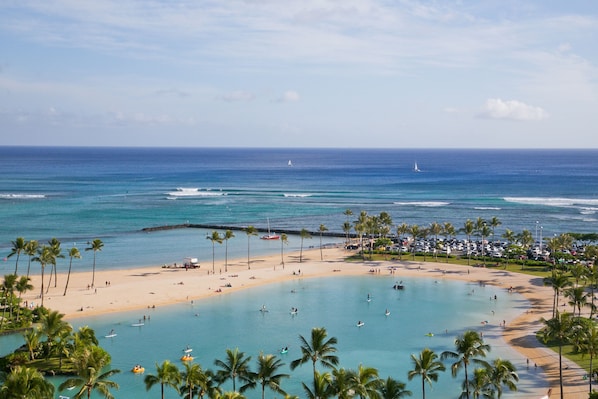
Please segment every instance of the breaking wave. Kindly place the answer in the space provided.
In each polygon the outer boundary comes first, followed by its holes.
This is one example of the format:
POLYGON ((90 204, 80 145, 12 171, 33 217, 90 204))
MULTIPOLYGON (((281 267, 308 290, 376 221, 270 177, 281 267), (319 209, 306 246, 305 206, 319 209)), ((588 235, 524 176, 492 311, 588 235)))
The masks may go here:
POLYGON ((408 206, 427 207, 439 207, 446 206, 450 204, 449 202, 437 201, 424 201, 416 202, 418 201, 414 201, 412 202, 393 202, 394 205, 408 206))
POLYGON ((46 198, 46 195, 40 194, 34 194, 12 193, 0 193, 0 199, 12 200, 13 199, 41 199, 46 198))
POLYGON ((227 195, 227 193, 220 191, 213 191, 209 189, 203 190, 199 188, 181 188, 176 188, 176 191, 166 193, 169 197, 169 199, 185 198, 196 197, 210 197, 227 195))

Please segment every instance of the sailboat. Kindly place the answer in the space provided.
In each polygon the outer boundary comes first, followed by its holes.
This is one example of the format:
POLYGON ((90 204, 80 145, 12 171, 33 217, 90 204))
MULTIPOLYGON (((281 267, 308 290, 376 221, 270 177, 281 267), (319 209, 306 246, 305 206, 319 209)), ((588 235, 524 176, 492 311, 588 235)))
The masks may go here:
POLYGON ((268 233, 262 236, 261 239, 266 240, 276 240, 280 239, 280 236, 275 233, 271 233, 270 228, 269 217, 268 219, 268 233))
POLYGON ((414 162, 414 167, 413 171, 416 172, 421 172, 421 171, 418 166, 417 162, 414 162))
POLYGON ((288 166, 291 167, 293 166, 293 164, 291 160, 288 160, 288 166))

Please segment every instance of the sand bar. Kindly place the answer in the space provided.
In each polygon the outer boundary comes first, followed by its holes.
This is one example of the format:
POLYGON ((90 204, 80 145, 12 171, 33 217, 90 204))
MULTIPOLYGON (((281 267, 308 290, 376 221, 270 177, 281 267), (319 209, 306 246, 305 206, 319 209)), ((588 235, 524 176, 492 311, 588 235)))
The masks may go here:
MULTIPOLYGON (((57 288, 53 281, 43 302, 45 306, 63 313, 69 318, 162 306, 206 297, 296 278, 300 271, 302 278, 338 275, 368 275, 370 269, 377 268, 388 275, 388 267, 397 267, 396 276, 414 276, 441 279, 453 279, 497 285, 506 289, 510 288, 526 297, 532 305, 532 309, 506 325, 503 331, 504 340, 530 361, 530 367, 540 367, 547 375, 547 389, 552 388, 552 397, 560 397, 558 374, 558 355, 536 343, 535 333, 542 325, 540 318, 551 318, 553 290, 542 285, 542 278, 499 270, 452 265, 440 262, 411 262, 406 258, 399 260, 368 262, 343 262, 348 252, 339 248, 325 248, 321 256, 320 249, 304 250, 301 264, 298 253, 285 254, 285 266, 281 264, 281 255, 251 257, 250 270, 245 259, 230 260, 226 268, 223 262, 216 262, 212 274, 212 263, 203 263, 199 269, 191 269, 155 266, 132 269, 95 271, 95 287, 91 287, 92 271, 71 273, 67 295, 63 296, 66 274, 59 274, 57 288)), ((565 397, 571 399, 588 398, 588 383, 582 378, 586 372, 573 363, 565 362, 567 368, 564 372, 565 397)), ((24 295, 23 300, 39 305, 40 276, 32 276, 32 284, 37 287, 35 291, 24 295)), ((48 277, 46 272, 46 286, 48 277)))

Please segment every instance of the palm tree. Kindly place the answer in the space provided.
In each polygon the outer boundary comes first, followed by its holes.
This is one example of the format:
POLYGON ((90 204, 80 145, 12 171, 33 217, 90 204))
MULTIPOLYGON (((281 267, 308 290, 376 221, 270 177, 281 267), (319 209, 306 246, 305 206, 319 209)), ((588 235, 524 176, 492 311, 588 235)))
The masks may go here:
POLYGON ((52 238, 48 243, 49 246, 54 254, 55 258, 55 262, 52 263, 52 269, 49 280, 48 287, 46 293, 49 291, 50 284, 52 277, 52 270, 54 274, 55 288, 57 285, 57 266, 56 261, 60 258, 64 258, 64 255, 62 254, 61 243, 57 238, 52 238))
POLYGON ((75 387, 80 389, 73 398, 77 399, 86 395, 88 399, 91 397, 91 392, 96 391, 108 399, 114 399, 109 389, 118 389, 119 385, 115 382, 108 379, 115 374, 120 373, 119 369, 110 369, 109 366, 111 359, 110 354, 98 346, 91 346, 76 351, 72 359, 76 372, 76 376, 67 379, 57 388, 61 391, 67 388, 75 387))
POLYGON ((26 243, 25 244, 25 239, 22 237, 17 237, 15 241, 12 241, 12 247, 11 251, 7 257, 8 258, 9 258, 16 254, 17 255, 15 263, 15 269, 14 274, 17 275, 18 271, 18 264, 19 258, 21 253, 25 251, 26 243))
POLYGON ((469 391, 468 372, 467 368, 470 363, 479 364, 485 367, 488 367, 488 363, 478 358, 481 357, 485 357, 490 350, 490 345, 484 344, 483 339, 477 331, 467 330, 462 336, 455 338, 455 345, 456 351, 444 351, 441 355, 441 360, 449 358, 457 359, 457 361, 451 365, 452 376, 455 377, 460 369, 464 367, 465 380, 464 384, 466 389, 466 398, 469 399, 469 391))
POLYGON ((422 382, 421 381, 422 391, 422 399, 425 399, 425 384, 427 383, 432 387, 432 383, 437 381, 439 376, 439 372, 444 371, 446 369, 443 363, 438 360, 438 355, 433 351, 426 347, 417 357, 413 353, 411 356, 412 362, 414 366, 414 369, 408 372, 408 378, 410 382, 415 376, 421 376, 422 382))
POLYGON ((282 233, 280 237, 281 245, 281 263, 284 271, 285 264, 284 261, 284 245, 288 245, 288 238, 287 234, 283 233, 282 233))
POLYGON ((57 338, 72 331, 72 326, 67 322, 63 320, 64 314, 60 313, 57 311, 50 311, 44 314, 40 318, 40 329, 42 334, 46 336, 46 344, 48 348, 48 355, 50 355, 53 347, 56 345, 57 338))
POLYGON ((303 246, 304 240, 305 239, 311 239, 311 235, 310 235, 309 231, 304 228, 300 231, 301 242, 300 251, 300 263, 302 263, 303 246))
POLYGON ((335 393, 332 380, 330 373, 322 373, 316 372, 314 375, 314 387, 313 391, 302 381, 302 385, 306 394, 307 399, 327 399, 333 397, 335 393))
POLYGON ((180 390, 181 394, 189 399, 193 399, 193 396, 197 393, 201 397, 207 392, 215 388, 210 384, 211 378, 211 373, 208 369, 205 373, 199 364, 193 363, 185 362, 183 372, 181 373, 182 383, 180 390))
POLYGON ((568 277, 563 273, 557 270, 553 270, 550 277, 544 277, 544 285, 549 285, 553 288, 554 292, 553 299, 553 318, 558 310, 559 297, 563 290, 571 284, 568 277))
POLYGON ((29 360, 35 360, 35 354, 39 347, 42 334, 40 328, 33 328, 25 331, 23 334, 25 345, 29 353, 29 360))
POLYGON ((39 245, 38 241, 34 240, 30 240, 25 246, 24 252, 28 255, 28 260, 27 277, 29 277, 32 258, 36 255, 39 247, 39 245))
MULTIPOLYGON (((397 235, 401 241, 401 236, 402 236, 410 231, 410 228, 408 224, 404 223, 403 223, 397 226, 397 235)), ((399 259, 402 260, 402 252, 403 252, 400 248, 399 253, 399 259)), ((401 242, 401 247, 402 245, 402 240, 401 242)))
POLYGON ((322 236, 325 231, 328 231, 328 229, 324 224, 320 224, 319 229, 320 246, 321 261, 322 259, 323 261, 322 243, 322 236))
POLYGON ((493 399, 495 398, 493 387, 490 380, 489 369, 483 368, 478 368, 474 370, 472 378, 462 384, 462 393, 460 398, 468 398, 470 393, 472 394, 474 399, 493 399))
POLYGON ((81 257, 80 251, 75 247, 74 247, 69 250, 69 258, 70 258, 66 284, 65 285, 65 290, 63 296, 66 296, 67 291, 72 267, 72 262, 73 258, 80 259, 81 257))
POLYGON ((55 258, 55 254, 49 246, 45 245, 39 249, 38 248, 38 253, 36 257, 31 260, 35 261, 40 263, 41 269, 41 294, 40 292, 41 300, 41 306, 44 307, 44 276, 45 266, 48 264, 55 264, 56 259, 55 258))
POLYGON ((149 374, 145 376, 144 381, 147 392, 156 384, 160 384, 161 390, 161 398, 164 399, 164 390, 165 386, 169 386, 179 392, 179 385, 181 382, 181 375, 179 370, 176 365, 175 365, 168 360, 166 360, 160 365, 156 362, 156 374, 149 374))
POLYGON ((217 243, 221 244, 223 241, 223 239, 218 232, 219 231, 213 231, 211 236, 207 236, 206 238, 210 240, 212 242, 213 252, 213 267, 212 274, 215 274, 215 243, 217 243))
POLYGON ((520 381, 514 365, 510 361, 497 358, 492 363, 492 367, 489 371, 489 375, 490 383, 493 385, 494 389, 497 393, 498 399, 502 397, 503 390, 504 385, 512 391, 517 391, 517 385, 514 383, 520 381))
POLYGON ((502 223, 498 217, 494 216, 488 222, 488 223, 492 230, 492 236, 495 237, 495 231, 496 227, 500 226, 502 223))
POLYGON ((573 306, 573 315, 576 309, 578 312, 578 317, 581 317, 581 308, 589 305, 588 298, 589 294, 585 292, 585 287, 573 287, 566 290, 565 294, 570 300, 569 305, 573 306))
POLYGON ((413 260, 415 260, 415 251, 416 247, 417 239, 421 234, 421 230, 419 226, 414 224, 409 226, 409 232, 412 237, 412 252, 413 260))
MULTIPOLYGON (((22 294, 33 289, 34 287, 30 282, 30 278, 26 276, 20 276, 18 281, 16 283, 15 288, 16 290, 19 294, 19 303, 21 302, 21 298, 22 294)), ((20 314, 20 308, 18 308, 17 317, 17 322, 18 322, 20 314)))
MULTIPOLYGON (((533 243, 534 239, 532 234, 529 230, 525 229, 517 236, 517 238, 519 243, 524 251, 526 252, 533 243)), ((522 271, 523 269, 525 264, 525 260, 522 265, 522 271)))
POLYGON ((235 236, 232 230, 226 230, 223 238, 225 242, 225 272, 228 272, 228 242, 230 239, 235 237, 235 236))
POLYGON ((257 229, 253 226, 249 225, 245 230, 248 239, 247 254, 247 259, 248 269, 252 269, 250 267, 250 240, 251 236, 256 236, 258 233, 257 229))
POLYGON ((461 230, 467 237, 467 245, 466 249, 468 257, 468 265, 470 265, 471 255, 470 246, 471 240, 471 236, 474 234, 475 230, 475 225, 473 221, 469 219, 468 219, 464 222, 464 226, 461 230))
MULTIPOLYGON (((448 240, 456 235, 456 231, 455 228, 452 223, 446 221, 442 227, 442 233, 445 237, 445 238, 448 243, 448 240)), ((449 247, 447 247, 446 252, 446 261, 448 264, 449 258, 449 247)))
POLYGON ((567 313, 561 313, 557 310, 555 315, 556 316, 549 320, 542 319, 544 326, 540 333, 545 343, 551 341, 555 341, 559 348, 559 374, 560 392, 561 399, 564 399, 562 369, 562 347, 568 343, 569 339, 569 334, 575 324, 571 314, 567 313))
POLYGON ((281 379, 291 377, 287 374, 279 373, 279 369, 285 364, 274 355, 271 354, 265 355, 261 352, 257 360, 257 370, 255 373, 251 373, 251 382, 245 387, 250 388, 254 388, 257 382, 261 385, 261 395, 262 399, 265 399, 265 391, 266 387, 277 393, 284 395, 287 393, 281 388, 281 379))
POLYGON ((436 262, 437 260, 437 252, 439 251, 435 250, 438 248, 438 237, 442 232, 442 225, 437 222, 432 222, 429 227, 428 229, 430 233, 430 234, 434 235, 435 243, 435 248, 434 255, 436 262))
POLYGON ((91 243, 87 243, 91 246, 85 248, 85 251, 93 251, 94 255, 93 259, 92 280, 91 285, 92 289, 94 287, 95 279, 96 256, 97 251, 101 251, 104 245, 102 241, 99 239, 94 239, 91 243))
POLYGON ((378 389, 379 397, 381 399, 399 399, 403 398, 407 396, 412 396, 412 392, 406 389, 406 384, 397 380, 396 380, 388 376, 386 380, 381 380, 380 385, 378 389))
POLYGON ((5 305, 3 308, 3 314, 2 319, 0 322, 0 330, 2 326, 5 319, 5 315, 7 306, 8 304, 9 314, 12 320, 12 314, 14 298, 14 292, 17 280, 17 275, 15 274, 4 275, 4 279, 1 288, 4 293, 5 305))
POLYGON ((507 242, 507 250, 505 251, 506 259, 505 268, 506 268, 509 262, 509 256, 512 248, 512 244, 515 242, 516 238, 515 232, 509 229, 506 229, 502 236, 507 242))
POLYGON ((380 380, 378 376, 378 370, 374 368, 370 367, 366 367, 359 364, 357 372, 353 374, 353 388, 356 394, 362 399, 367 398, 376 398, 378 389, 380 386, 380 380))
POLYGON ((348 370, 344 368, 336 368, 332 370, 331 377, 330 388, 335 396, 339 399, 350 399, 354 397, 355 392, 353 388, 355 381, 354 374, 356 373, 352 370, 348 370))
POLYGON ((593 363, 594 358, 598 355, 598 329, 592 324, 585 329, 583 338, 580 346, 580 350, 582 353, 582 357, 586 355, 590 356, 589 362, 590 378, 588 378, 589 382, 589 393, 593 392, 592 391, 593 363))
POLYGON ((334 354, 337 350, 335 346, 338 340, 334 337, 327 339, 327 332, 325 328, 316 328, 311 329, 311 337, 310 341, 301 335, 299 336, 301 343, 301 348, 302 357, 292 361, 290 365, 291 370, 311 360, 313 369, 314 381, 314 392, 317 391, 316 380, 317 375, 316 364, 318 362, 325 367, 330 368, 334 368, 339 362, 338 357, 334 354))
POLYGON ((16 366, 5 377, 4 382, 0 388, 0 399, 21 399, 25 398, 48 399, 53 399, 55 390, 54 385, 50 382, 45 380, 44 376, 40 372, 35 369, 22 366, 16 366))
POLYGON ((230 379, 233 385, 233 391, 236 391, 236 384, 237 378, 244 383, 248 383, 250 374, 249 363, 252 356, 246 357, 244 352, 240 352, 238 348, 233 349, 235 350, 227 349, 226 352, 226 358, 223 360, 218 359, 213 363, 221 369, 216 372, 217 381, 221 384, 230 379))

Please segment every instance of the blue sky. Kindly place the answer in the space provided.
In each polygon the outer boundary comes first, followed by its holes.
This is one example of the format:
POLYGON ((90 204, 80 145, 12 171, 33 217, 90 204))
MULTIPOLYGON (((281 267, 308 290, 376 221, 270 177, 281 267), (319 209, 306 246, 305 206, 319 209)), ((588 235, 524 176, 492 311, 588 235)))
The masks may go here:
POLYGON ((91 1, 69 0, 3 0, 0 9, 0 145, 180 146, 470 148, 598 148, 598 4, 593 0, 414 1, 410 0, 119 0, 91 1))

